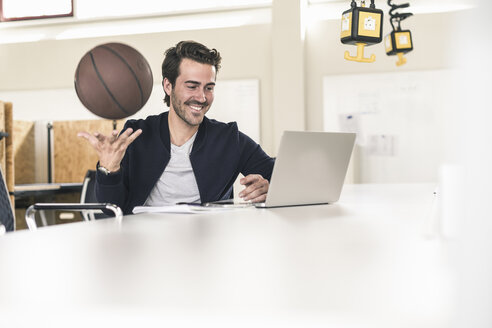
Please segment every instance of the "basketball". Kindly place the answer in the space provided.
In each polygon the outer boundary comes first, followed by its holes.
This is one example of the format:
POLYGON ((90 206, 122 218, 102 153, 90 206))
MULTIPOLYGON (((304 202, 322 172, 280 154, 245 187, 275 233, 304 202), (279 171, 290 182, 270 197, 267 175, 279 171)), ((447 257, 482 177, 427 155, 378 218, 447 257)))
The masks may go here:
POLYGON ((144 106, 151 94, 153 83, 153 78, 150 66, 144 57, 135 49, 127 45, 119 43, 107 43, 94 47, 82 57, 76 69, 74 82, 77 95, 84 106, 91 112, 100 117, 113 120, 125 118, 134 114, 144 106))

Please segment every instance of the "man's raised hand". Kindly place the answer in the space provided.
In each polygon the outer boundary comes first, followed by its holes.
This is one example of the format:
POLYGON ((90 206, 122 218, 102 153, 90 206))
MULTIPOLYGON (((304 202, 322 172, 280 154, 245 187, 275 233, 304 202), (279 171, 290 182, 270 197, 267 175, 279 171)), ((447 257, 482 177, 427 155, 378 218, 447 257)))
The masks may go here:
POLYGON ((89 141, 89 142, 96 151, 99 158, 99 164, 112 172, 118 171, 120 167, 120 164, 129 145, 143 132, 140 128, 134 132, 132 128, 128 128, 118 136, 118 131, 114 129, 109 137, 98 132, 91 134, 84 131, 78 133, 77 136, 84 138, 89 141))

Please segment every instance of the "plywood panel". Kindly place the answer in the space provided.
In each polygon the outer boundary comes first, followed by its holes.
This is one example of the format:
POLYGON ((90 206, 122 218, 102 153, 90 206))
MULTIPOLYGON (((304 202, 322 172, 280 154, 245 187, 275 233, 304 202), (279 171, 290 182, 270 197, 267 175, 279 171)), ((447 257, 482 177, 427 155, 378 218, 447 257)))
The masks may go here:
POLYGON ((13 123, 14 136, 13 140, 14 158, 14 180, 16 184, 26 184, 35 182, 35 151, 34 128, 34 122, 26 121, 19 121, 15 120, 13 123))
POLYGON ((14 147, 13 142, 15 138, 13 124, 13 105, 9 102, 5 102, 5 132, 8 133, 8 137, 5 138, 6 148, 6 174, 7 186, 9 191, 13 191, 14 187, 14 147))
MULTIPOLYGON (((0 102, 0 132, 8 134, 8 137, 3 137, 0 141, 0 164, 8 191, 14 191, 13 162, 13 153, 12 140, 13 136, 12 125, 12 103, 6 102, 0 102)), ((12 204, 13 206, 15 201, 14 196, 10 196, 12 204)))
MULTIPOLYGON (((98 160, 97 154, 87 140, 77 137, 78 131, 86 131, 92 133, 96 131, 107 135, 110 134, 113 128, 113 122, 109 120, 84 120, 80 121, 57 121, 53 122, 53 154, 54 182, 61 183, 82 182, 88 169, 94 169, 98 160)), ((117 129, 121 129, 125 121, 122 120, 117 123, 117 129)))
POLYGON ((26 209, 22 208, 15 208, 14 211, 15 217, 18 218, 15 222, 15 229, 16 231, 20 230, 24 230, 27 229, 27 225, 25 221, 25 215, 26 209))
MULTIPOLYGON (((4 107, 5 123, 5 132, 9 135, 5 138, 5 162, 6 170, 4 171, 6 174, 6 179, 7 189, 10 191, 14 191, 15 180, 14 173, 14 151, 13 140, 15 139, 13 127, 13 106, 11 102, 6 102, 4 107)), ((15 200, 14 196, 11 196, 11 201, 15 209, 15 200)))
MULTIPOLYGON (((6 174, 6 163, 5 142, 5 138, 0 139, 0 165, 3 173, 6 174)), ((4 102, 0 102, 0 132, 4 132, 5 130, 5 104, 4 102)))

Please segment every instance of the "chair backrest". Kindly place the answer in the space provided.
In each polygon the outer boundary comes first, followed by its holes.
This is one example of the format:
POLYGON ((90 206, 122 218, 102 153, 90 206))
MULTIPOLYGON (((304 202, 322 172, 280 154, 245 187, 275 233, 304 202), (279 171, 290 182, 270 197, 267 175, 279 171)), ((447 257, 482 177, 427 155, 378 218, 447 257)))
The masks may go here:
POLYGON ((95 179, 96 171, 94 170, 88 170, 84 179, 81 194, 81 198, 80 202, 83 203, 95 203, 97 202, 95 194, 95 179))
POLYGON ((0 225, 3 225, 6 231, 14 231, 15 227, 15 220, 13 208, 11 202, 1 167, 0 168, 0 225))
MULTIPOLYGON (((81 198, 80 203, 84 204, 87 203, 98 203, 95 193, 95 182, 96 170, 88 170, 84 179, 81 194, 81 198)), ((81 212, 82 216, 87 221, 109 217, 100 211, 96 210, 87 210, 81 212)))

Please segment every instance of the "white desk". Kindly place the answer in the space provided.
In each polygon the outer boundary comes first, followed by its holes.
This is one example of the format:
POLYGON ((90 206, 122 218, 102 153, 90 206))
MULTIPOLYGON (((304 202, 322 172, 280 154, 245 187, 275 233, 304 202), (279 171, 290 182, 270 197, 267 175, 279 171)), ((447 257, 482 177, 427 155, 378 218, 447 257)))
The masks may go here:
POLYGON ((120 226, 112 219, 41 228, 37 232, 19 231, 0 238, 0 327, 11 327, 1 322, 22 326, 113 327, 155 326, 182 327, 332 327, 447 327, 452 319, 454 292, 454 272, 448 261, 448 244, 437 237, 430 238, 424 234, 433 198, 433 185, 346 185, 339 203, 333 205, 268 209, 240 209, 228 212, 189 215, 175 214, 145 214, 125 217, 120 226))

